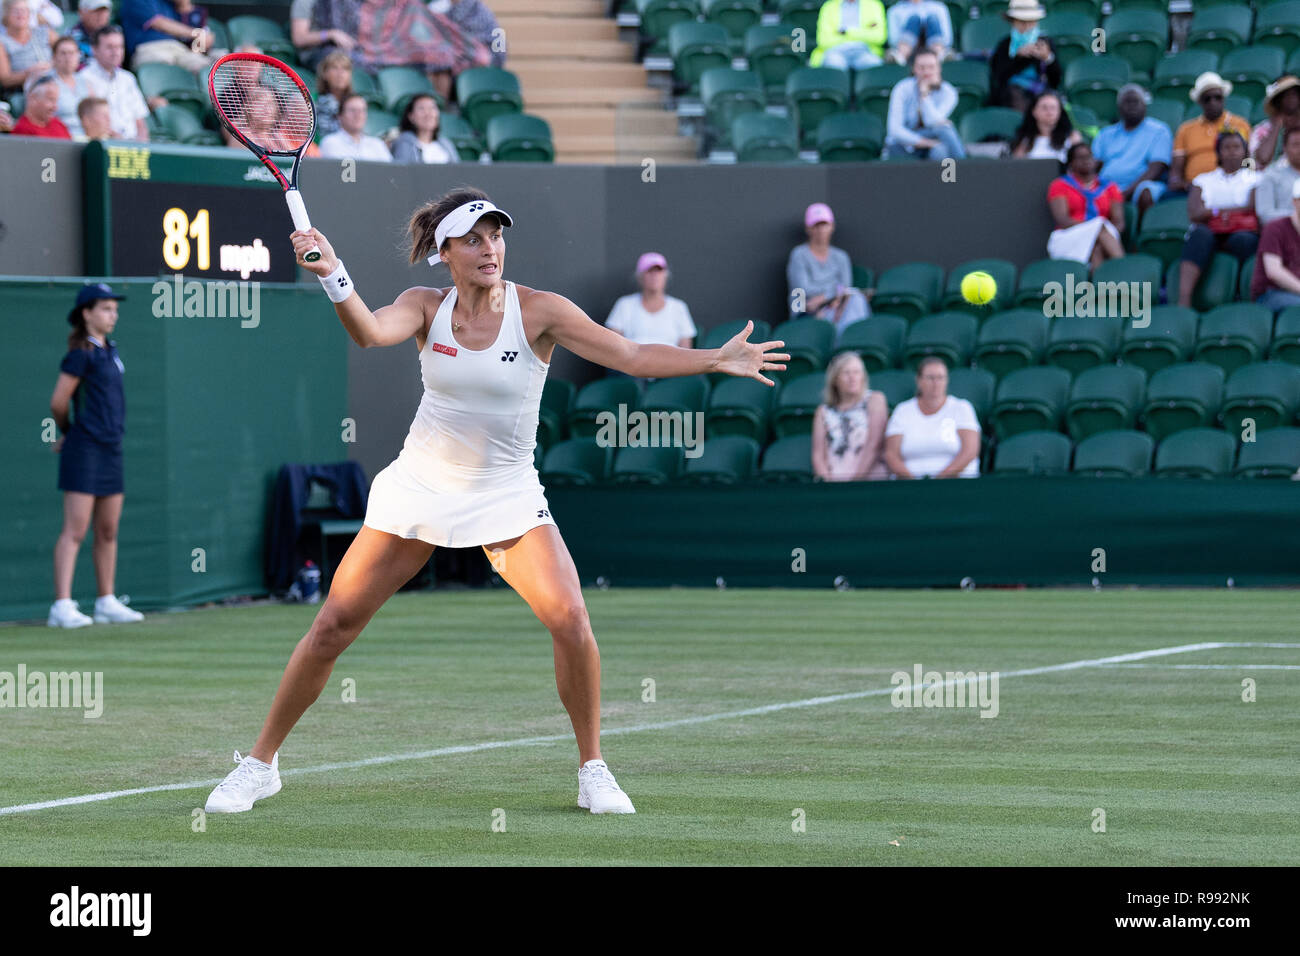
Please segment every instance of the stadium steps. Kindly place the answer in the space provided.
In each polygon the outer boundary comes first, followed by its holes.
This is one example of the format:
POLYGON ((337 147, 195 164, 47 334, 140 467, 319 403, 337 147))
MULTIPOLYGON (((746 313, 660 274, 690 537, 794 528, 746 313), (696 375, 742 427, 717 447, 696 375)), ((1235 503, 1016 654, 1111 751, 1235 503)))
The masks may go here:
POLYGON ((608 16, 605 0, 557 0, 541 4, 532 0, 494 0, 492 8, 505 32, 509 52, 507 67, 520 78, 525 112, 545 119, 550 125, 558 163, 640 163, 644 158, 673 163, 697 161, 698 149, 694 139, 678 135, 676 115, 667 109, 661 92, 648 88, 645 68, 636 62, 633 46, 619 39, 617 23, 608 16))

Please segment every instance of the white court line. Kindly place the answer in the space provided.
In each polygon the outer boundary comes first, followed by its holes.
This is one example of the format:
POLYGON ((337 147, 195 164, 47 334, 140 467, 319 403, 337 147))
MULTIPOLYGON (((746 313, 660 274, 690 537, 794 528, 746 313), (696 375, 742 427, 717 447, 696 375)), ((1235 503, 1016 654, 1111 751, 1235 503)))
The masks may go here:
POLYGON ((1126 663, 1120 664, 1104 665, 1109 668, 1164 669, 1212 669, 1235 670, 1300 670, 1300 665, 1273 664, 1157 664, 1126 663))
MULTIPOLYGON (((889 696, 902 687, 890 687, 823 696, 732 711, 619 728, 602 729, 601 738, 764 714, 878 696, 889 696)), ((521 746, 544 745, 573 739, 572 733, 560 734, 448 747, 411 753, 387 755, 282 771, 283 776, 351 769, 450 755, 521 746)), ((1247 647, 1300 648, 1300 644, 1248 642, 1205 642, 1005 672, 999 672, 1001 678, 1035 675, 1122 663, 1204 650, 1247 647)), ((0 816, 108 800, 134 795, 215 787, 224 777, 207 780, 154 786, 82 795, 0 808, 0 816)), ((955 682, 946 681, 942 686, 955 682)))

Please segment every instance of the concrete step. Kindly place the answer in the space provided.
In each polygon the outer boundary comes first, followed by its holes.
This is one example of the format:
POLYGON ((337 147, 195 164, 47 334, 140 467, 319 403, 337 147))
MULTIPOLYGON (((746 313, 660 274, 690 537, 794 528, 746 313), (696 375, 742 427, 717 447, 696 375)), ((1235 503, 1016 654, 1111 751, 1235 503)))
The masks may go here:
POLYGON ((686 137, 644 136, 618 136, 612 134, 576 134, 554 135, 553 140, 558 156, 574 153, 594 153, 601 152, 636 158, 637 162, 643 158, 651 158, 657 161, 669 157, 695 156, 697 149, 695 141, 686 137))
POLYGON ((634 62, 634 52, 630 46, 616 39, 562 39, 555 37, 555 30, 549 35, 531 35, 507 34, 508 53, 510 68, 517 71, 519 64, 526 61, 549 59, 560 61, 608 61, 622 63, 634 62))
POLYGON ((630 135, 676 136, 678 125, 675 114, 665 110, 602 108, 584 108, 549 107, 532 111, 548 121, 554 135, 630 135))
POLYGON ((592 88, 575 86, 533 87, 524 84, 523 91, 526 112, 534 112, 538 110, 556 106, 589 107, 593 106, 618 105, 626 103, 660 105, 665 99, 662 91, 646 88, 643 82, 636 86, 619 86, 592 88))
MULTIPOLYGON (((556 162, 563 164, 602 165, 615 165, 638 166, 641 160, 634 158, 624 157, 617 153, 599 152, 586 153, 582 152, 574 152, 556 156, 556 162)), ((700 162, 693 153, 689 156, 674 156, 662 157, 658 160, 665 165, 677 165, 700 162)))
POLYGON ((499 21, 511 16, 544 16, 558 18, 588 17, 605 19, 607 9, 604 0, 491 0, 490 8, 499 21))
MULTIPOLYGON (((554 38, 558 30, 563 30, 563 37, 574 40, 619 40, 618 27, 613 19, 564 18, 561 23, 554 17, 535 15, 537 10, 535 5, 527 15, 498 17, 498 23, 505 32, 507 43, 512 44, 516 38, 554 38)), ((630 51, 632 44, 624 44, 630 51)))
POLYGON ((646 75, 644 67, 634 62, 615 63, 610 62, 533 61, 512 59, 507 65, 518 77, 526 96, 528 90, 552 87, 585 87, 593 91, 603 87, 645 87, 646 75))

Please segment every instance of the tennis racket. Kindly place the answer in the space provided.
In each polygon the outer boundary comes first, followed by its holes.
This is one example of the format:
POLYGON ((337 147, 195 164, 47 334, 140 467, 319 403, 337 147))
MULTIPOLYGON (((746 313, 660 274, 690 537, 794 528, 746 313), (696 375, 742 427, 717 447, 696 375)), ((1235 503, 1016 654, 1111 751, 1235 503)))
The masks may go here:
MULTIPOLYGON (((260 159, 281 184, 295 228, 299 231, 309 231, 312 227, 297 185, 301 157, 313 140, 315 129, 315 112, 309 90, 298 75, 281 61, 265 55, 252 53, 231 53, 219 59, 208 74, 208 92, 218 118, 234 137, 260 159), (287 178, 274 160, 274 156, 293 156, 291 175, 287 178)), ((315 262, 321 258, 320 249, 314 246, 303 257, 304 261, 315 262)))

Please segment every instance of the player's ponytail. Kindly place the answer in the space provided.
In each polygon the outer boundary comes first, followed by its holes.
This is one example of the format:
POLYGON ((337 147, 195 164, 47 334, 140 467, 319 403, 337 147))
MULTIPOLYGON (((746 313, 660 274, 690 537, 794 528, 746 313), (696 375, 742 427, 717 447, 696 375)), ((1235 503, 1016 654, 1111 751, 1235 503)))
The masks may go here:
POLYGON ((477 200, 490 200, 486 193, 474 187, 464 186, 453 190, 417 209, 410 219, 408 228, 411 241, 410 263, 414 264, 436 253, 436 230, 440 222, 454 210, 467 203, 477 200))

